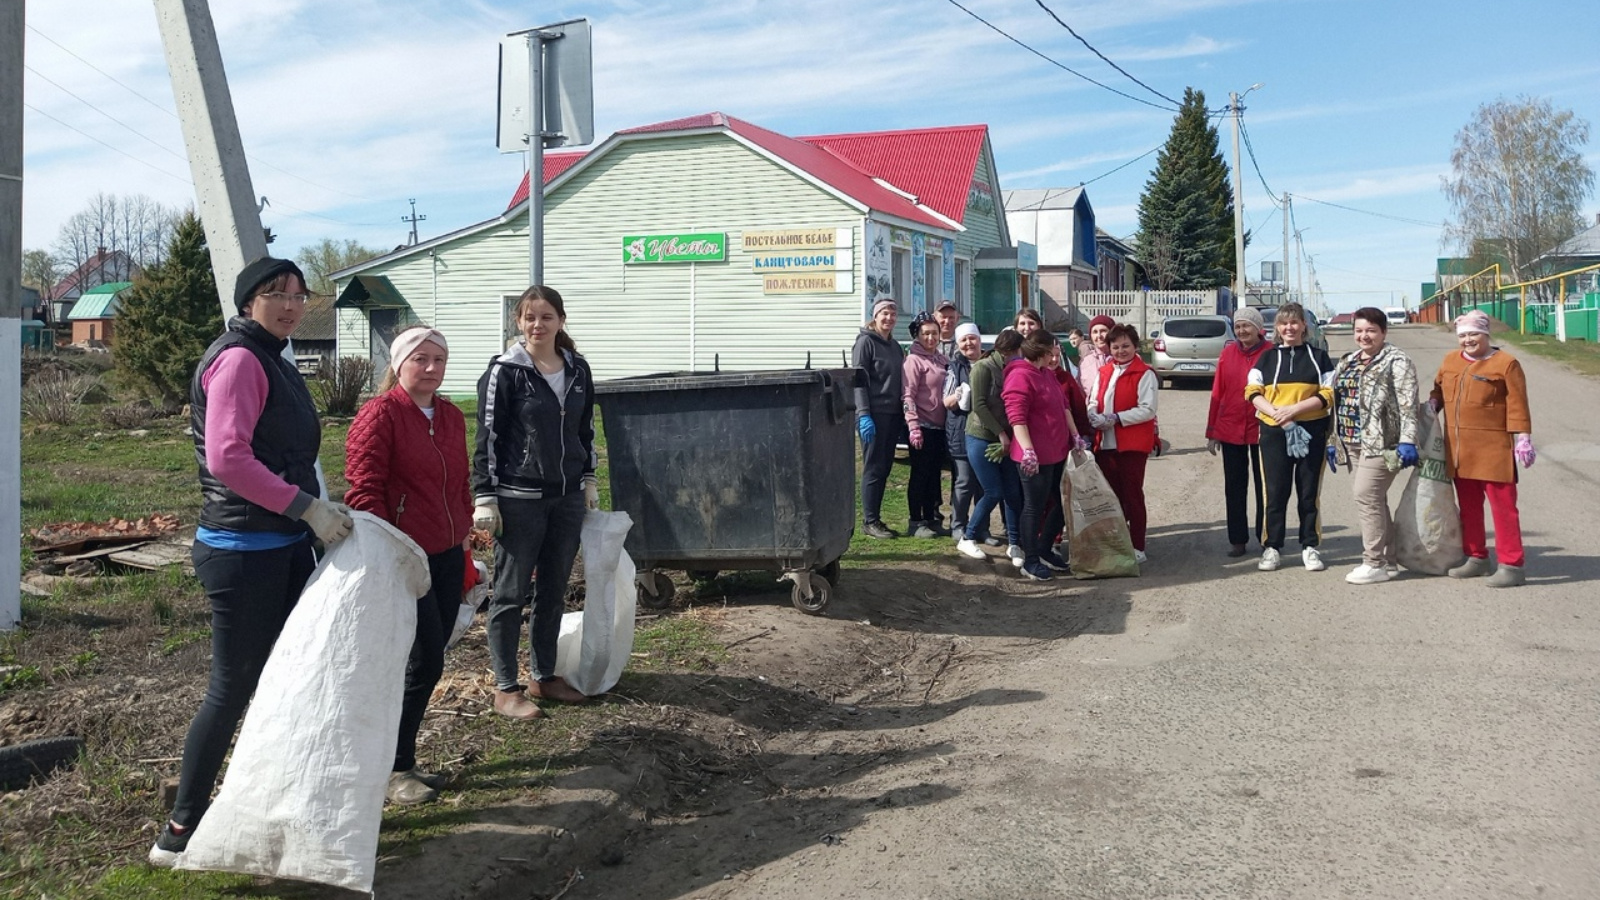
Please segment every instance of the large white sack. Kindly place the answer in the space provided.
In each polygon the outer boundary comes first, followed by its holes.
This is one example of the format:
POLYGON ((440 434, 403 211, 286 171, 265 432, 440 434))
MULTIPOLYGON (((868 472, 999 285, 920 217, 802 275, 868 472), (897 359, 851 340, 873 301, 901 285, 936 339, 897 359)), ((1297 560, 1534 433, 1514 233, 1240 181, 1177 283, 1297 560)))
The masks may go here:
POLYGON ((556 673, 585 695, 600 695, 615 686, 630 657, 633 643, 637 597, 634 564, 623 547, 632 523, 628 513, 591 510, 585 516, 581 536, 585 575, 585 610, 564 615, 558 640, 556 673))
POLYGON ((1461 540, 1461 525, 1452 482, 1448 476, 1443 418, 1422 404, 1417 414, 1420 431, 1418 464, 1404 489, 1394 517, 1397 561, 1408 570, 1443 576, 1448 569, 1462 564, 1466 560, 1461 540))
POLYGON ((180 868, 229 871, 318 882, 370 893, 387 782, 394 760, 406 665, 415 634, 416 602, 431 586, 425 553, 399 530, 370 514, 355 511, 352 534, 333 546, 317 568, 274 646, 244 721, 221 790, 178 861, 180 868))

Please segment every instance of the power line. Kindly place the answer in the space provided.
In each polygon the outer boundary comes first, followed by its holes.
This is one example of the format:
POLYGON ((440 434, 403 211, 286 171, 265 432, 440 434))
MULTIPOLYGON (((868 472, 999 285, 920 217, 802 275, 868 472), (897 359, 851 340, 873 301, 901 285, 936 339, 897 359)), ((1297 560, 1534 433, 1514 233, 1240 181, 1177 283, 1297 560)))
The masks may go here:
POLYGON ((87 100, 29 66, 25 65, 25 69, 36 77, 55 87, 92 110, 159 149, 187 164, 188 161, 186 157, 146 135, 87 100))
POLYGON ((1008 40, 1054 66, 1096 86, 1135 102, 1168 112, 1177 112, 1176 107, 1167 107, 1126 93, 1096 80, 1061 63, 1006 32, 961 4, 958 0, 946 0, 952 5, 1008 40))
POLYGON ((1164 100, 1176 106, 1181 106, 1179 102, 1164 94, 1137 78, 1107 57, 1080 35, 1047 5, 1041 0, 1035 0, 1036 4, 1048 14, 1075 38, 1098 57, 1130 80, 1164 100))
POLYGON ((1108 171, 1086 181, 1080 182, 1080 188, 1109 176, 1159 151, 1162 147, 1158 146, 1108 171))
POLYGON ((1240 132, 1249 157, 1253 167, 1264 189, 1276 208, 1282 208, 1282 202, 1272 190, 1265 180, 1254 152, 1250 137, 1241 116, 1239 123, 1240 132))
MULTIPOLYGON (((158 110, 175 119, 179 118, 176 112, 150 98, 96 66, 64 45, 45 34, 32 25, 27 25, 28 29, 94 71, 158 110)), ((286 176, 316 188, 368 203, 376 202, 369 198, 316 182, 288 171, 254 155, 246 154, 247 159, 286 176)), ((101 110, 29 67, 29 71, 72 96, 141 137, 145 136, 101 110)), ((174 152, 162 147, 168 153, 174 152)))
POLYGON ((1295 196, 1308 201, 1355 213, 1396 221, 1403 223, 1427 227, 1440 227, 1438 222, 1429 222, 1365 210, 1355 208, 1321 200, 1301 194, 1296 194, 1295 196))
POLYGON ((23 103, 26 108, 53 121, 62 126, 116 153, 169 177, 193 186, 189 179, 169 172, 85 132, 28 103, 23 103))

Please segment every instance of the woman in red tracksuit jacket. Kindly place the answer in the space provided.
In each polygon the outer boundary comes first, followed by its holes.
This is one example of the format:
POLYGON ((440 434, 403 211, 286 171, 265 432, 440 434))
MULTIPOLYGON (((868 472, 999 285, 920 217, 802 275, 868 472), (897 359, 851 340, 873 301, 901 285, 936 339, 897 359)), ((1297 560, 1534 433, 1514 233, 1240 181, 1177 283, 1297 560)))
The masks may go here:
POLYGON ((396 755, 387 795, 391 802, 406 804, 431 801, 448 778, 416 769, 416 738, 429 698, 443 672, 444 650, 460 605, 473 511, 464 413, 437 392, 444 375, 449 350, 443 335, 429 327, 413 327, 396 336, 391 349, 392 369, 385 375, 383 391, 363 406, 349 430, 346 446, 347 506, 381 517, 407 534, 427 554, 432 586, 417 602, 416 634, 407 667, 396 755))
POLYGON ((1221 452, 1224 474, 1224 487, 1229 557, 1242 557, 1247 551, 1251 520, 1247 514, 1246 501, 1254 488, 1254 534, 1261 536, 1264 512, 1263 488, 1259 439, 1259 421, 1252 406, 1243 397, 1250 371, 1270 345, 1264 338, 1264 320, 1256 309, 1241 306, 1233 315, 1235 340, 1226 344, 1219 358, 1213 382, 1206 432, 1207 450, 1214 456, 1221 452))

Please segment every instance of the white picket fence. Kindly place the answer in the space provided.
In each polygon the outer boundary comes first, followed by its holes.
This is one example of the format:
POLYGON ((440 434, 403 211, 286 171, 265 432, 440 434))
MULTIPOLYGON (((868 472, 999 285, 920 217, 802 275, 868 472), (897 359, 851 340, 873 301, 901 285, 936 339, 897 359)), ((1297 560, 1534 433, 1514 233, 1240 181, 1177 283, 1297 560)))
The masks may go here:
POLYGON ((1141 335, 1147 335, 1165 319, 1173 316, 1212 314, 1218 313, 1219 293, 1216 289, 1192 291, 1162 290, 1142 291, 1080 291, 1073 296, 1071 316, 1076 327, 1085 327, 1089 319, 1101 314, 1108 315, 1119 323, 1136 325, 1141 335))

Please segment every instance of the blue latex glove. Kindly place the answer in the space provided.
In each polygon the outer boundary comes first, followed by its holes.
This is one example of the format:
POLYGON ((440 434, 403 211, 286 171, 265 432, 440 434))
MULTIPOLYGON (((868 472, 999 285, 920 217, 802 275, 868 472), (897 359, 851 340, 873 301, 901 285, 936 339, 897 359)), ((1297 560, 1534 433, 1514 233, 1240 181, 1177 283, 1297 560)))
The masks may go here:
POLYGON ((1411 443, 1399 443, 1396 448, 1396 453, 1400 461, 1402 467, 1409 467, 1417 465, 1419 460, 1418 452, 1416 446, 1411 443))
POLYGON ((868 444, 875 438, 875 424, 870 415, 862 415, 858 417, 858 432, 863 445, 868 444))
POLYGON ((1287 446, 1286 451, 1288 456, 1295 458, 1303 458, 1309 453, 1310 439, 1309 433, 1297 423, 1291 421, 1283 426, 1287 446))
POLYGON ((1330 472, 1337 472, 1337 448, 1331 445, 1326 448, 1326 459, 1330 472))

